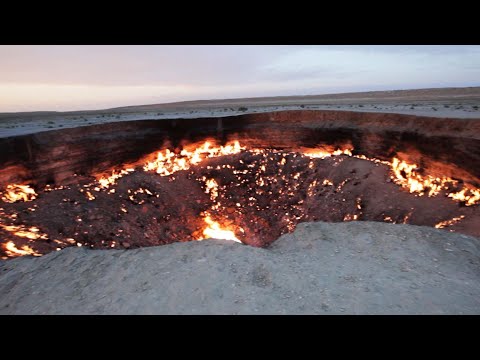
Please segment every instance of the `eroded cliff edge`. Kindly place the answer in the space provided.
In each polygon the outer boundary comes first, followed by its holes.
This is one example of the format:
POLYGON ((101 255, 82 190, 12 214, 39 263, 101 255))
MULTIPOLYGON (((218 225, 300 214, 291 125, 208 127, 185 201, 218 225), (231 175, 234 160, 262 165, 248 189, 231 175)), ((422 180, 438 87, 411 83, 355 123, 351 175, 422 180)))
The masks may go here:
POLYGON ((74 174, 83 175, 105 171, 123 164, 136 161, 145 155, 168 146, 174 147, 208 138, 215 138, 220 141, 238 140, 246 146, 255 147, 286 149, 324 145, 339 146, 350 143, 354 149, 353 153, 389 161, 395 156, 410 163, 416 163, 427 173, 434 176, 446 176, 466 182, 476 187, 480 185, 480 119, 450 119, 413 116, 409 115, 338 111, 315 111, 303 110, 241 115, 220 118, 145 120, 111 123, 44 132, 28 135, 0 139, 0 188, 11 183, 26 183, 40 187, 49 184, 61 185, 75 182, 74 174))

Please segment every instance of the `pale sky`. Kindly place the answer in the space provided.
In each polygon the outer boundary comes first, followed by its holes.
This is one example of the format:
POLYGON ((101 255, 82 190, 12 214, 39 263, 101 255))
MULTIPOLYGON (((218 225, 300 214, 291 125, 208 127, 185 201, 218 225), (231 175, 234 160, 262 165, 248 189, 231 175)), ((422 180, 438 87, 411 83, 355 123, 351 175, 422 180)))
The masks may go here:
POLYGON ((97 109, 188 100, 289 95, 307 95, 359 91, 408 89, 438 87, 480 86, 480 46, 421 46, 387 45, 375 46, 335 46, 329 45, 307 46, 275 46, 271 45, 239 46, 202 45, 188 46, 136 45, 114 46, 100 45, 72 46, 58 45, 14 46, 0 45, 0 112, 54 110, 59 111, 97 109))

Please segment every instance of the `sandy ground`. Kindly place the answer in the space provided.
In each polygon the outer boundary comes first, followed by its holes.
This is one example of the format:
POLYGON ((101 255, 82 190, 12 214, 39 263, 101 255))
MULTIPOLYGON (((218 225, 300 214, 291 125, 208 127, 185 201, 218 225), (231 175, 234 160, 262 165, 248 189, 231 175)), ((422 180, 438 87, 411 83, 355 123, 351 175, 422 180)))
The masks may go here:
POLYGON ((480 87, 475 88, 443 89, 418 90, 311 96, 243 99, 200 101, 166 104, 136 106, 104 110, 57 113, 53 112, 23 113, 0 113, 0 137, 6 137, 33 133, 63 128, 67 128, 112 122, 151 119, 193 118, 231 116, 248 113, 255 113, 294 110, 336 110, 368 112, 395 113, 434 117, 465 118, 480 118, 480 87))
POLYGON ((38 258, 22 258, 0 262, 0 314, 480 314, 480 245, 476 238, 423 227, 364 222, 334 223, 305 223, 298 226, 294 233, 283 236, 269 248, 264 249, 218 240, 184 243, 132 250, 88 250, 84 248, 70 248, 38 258))

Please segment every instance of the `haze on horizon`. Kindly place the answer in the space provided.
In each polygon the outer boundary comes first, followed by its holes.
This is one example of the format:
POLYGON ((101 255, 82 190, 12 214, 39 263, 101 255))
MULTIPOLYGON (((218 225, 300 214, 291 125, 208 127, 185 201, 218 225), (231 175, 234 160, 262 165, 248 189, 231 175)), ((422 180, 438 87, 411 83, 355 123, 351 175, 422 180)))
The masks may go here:
POLYGON ((0 45, 0 112, 89 110, 125 106, 195 100, 294 95, 311 95, 363 91, 476 86, 480 86, 480 45, 445 46, 421 45, 342 46, 324 45, 307 46, 249 45, 196 45, 192 46, 134 45, 117 46, 103 45, 46 45, 24 46, 0 45))

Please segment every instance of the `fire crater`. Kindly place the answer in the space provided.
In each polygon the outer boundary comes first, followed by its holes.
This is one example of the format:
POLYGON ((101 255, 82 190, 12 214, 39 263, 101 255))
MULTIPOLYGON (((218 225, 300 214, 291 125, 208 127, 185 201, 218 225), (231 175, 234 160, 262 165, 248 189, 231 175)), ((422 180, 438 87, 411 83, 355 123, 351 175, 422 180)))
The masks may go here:
POLYGON ((410 164, 395 157, 390 161, 369 158, 357 152, 349 143, 339 148, 325 145, 314 148, 281 149, 247 147, 237 140, 218 145, 214 139, 174 148, 168 148, 148 155, 135 162, 105 173, 88 176, 78 176, 75 184, 34 189, 26 184, 9 184, 2 193, 0 212, 1 258, 29 255, 37 256, 69 246, 85 246, 96 249, 129 248, 167 244, 179 241, 195 241, 211 238, 230 240, 254 246, 267 246, 284 233, 293 231, 298 223, 309 221, 378 221, 432 226, 479 236, 479 214, 480 190, 455 179, 424 174, 416 164, 410 164))

